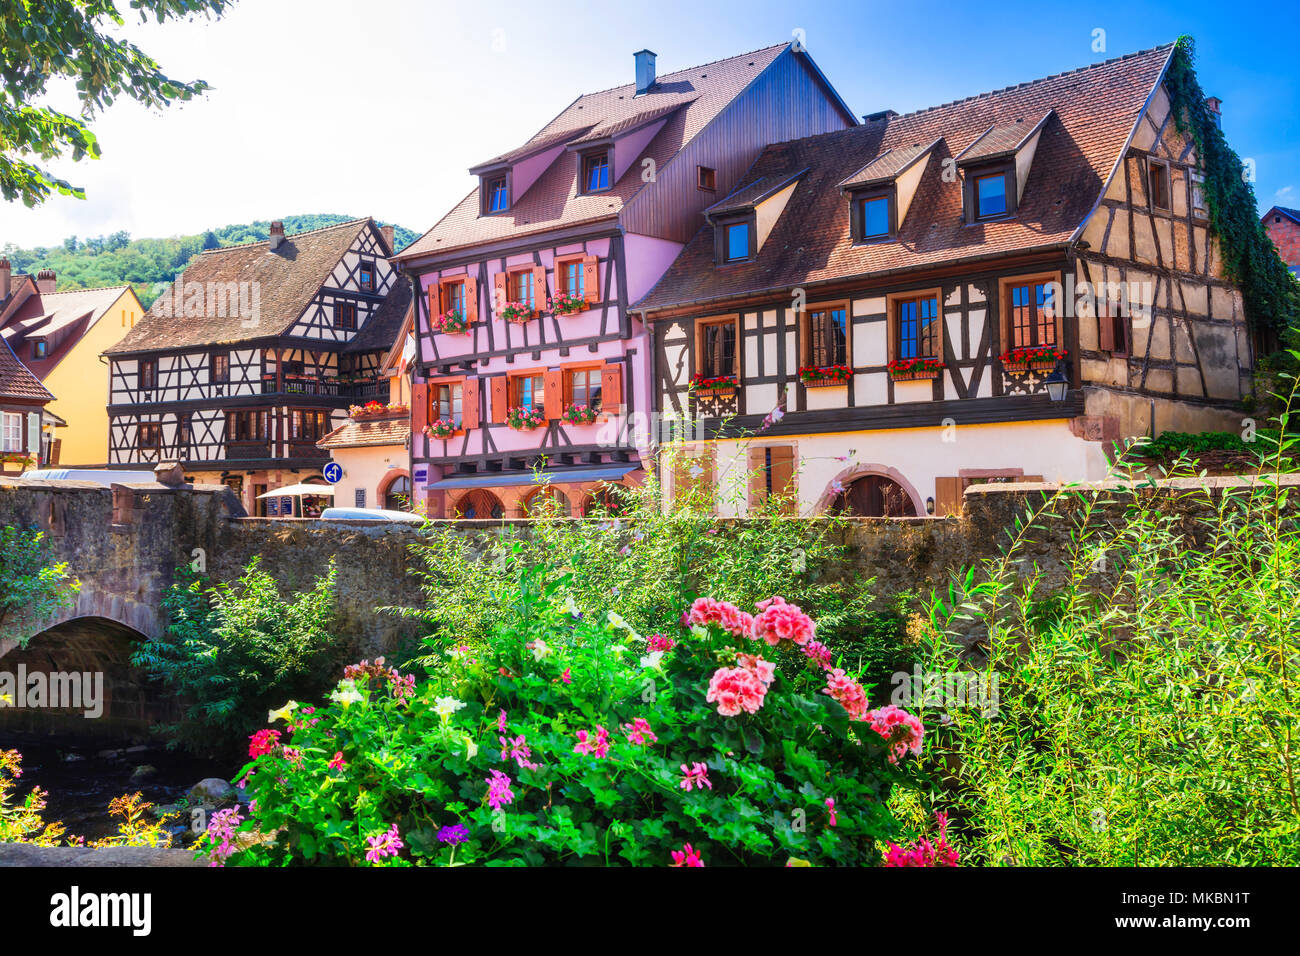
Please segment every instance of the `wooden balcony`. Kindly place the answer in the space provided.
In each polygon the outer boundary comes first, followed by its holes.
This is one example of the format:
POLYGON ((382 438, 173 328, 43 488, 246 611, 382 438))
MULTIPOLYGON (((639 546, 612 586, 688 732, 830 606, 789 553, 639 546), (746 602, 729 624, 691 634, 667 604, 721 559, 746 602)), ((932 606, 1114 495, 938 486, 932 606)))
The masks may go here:
POLYGON ((254 441, 227 441, 226 446, 226 456, 228 460, 255 460, 272 458, 270 440, 256 440, 254 441))

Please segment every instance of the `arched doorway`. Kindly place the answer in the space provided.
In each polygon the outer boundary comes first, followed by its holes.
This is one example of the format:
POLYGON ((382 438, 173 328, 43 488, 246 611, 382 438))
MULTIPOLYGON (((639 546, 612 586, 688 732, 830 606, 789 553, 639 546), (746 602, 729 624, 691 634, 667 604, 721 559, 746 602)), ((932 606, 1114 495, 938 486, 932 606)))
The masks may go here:
POLYGON ((389 510, 404 511, 411 511, 411 480, 405 473, 400 473, 392 478, 382 493, 382 507, 389 510))
POLYGON ((542 487, 531 493, 523 502, 523 512, 526 517, 535 517, 546 515, 568 516, 571 511, 570 503, 567 497, 556 488, 548 487, 542 487))
POLYGON ((628 490, 618 485, 603 484, 591 490, 584 502, 583 511, 583 516, 618 516, 629 511, 628 490))
POLYGON ((472 519, 500 519, 504 517, 505 511, 500 499, 490 492, 479 489, 468 492, 458 500, 454 507, 450 511, 450 517, 472 519))
POLYGON ((832 513, 860 517, 916 517, 917 513, 915 506, 907 492, 898 482, 882 475, 868 474, 857 478, 836 496, 829 509, 832 513))

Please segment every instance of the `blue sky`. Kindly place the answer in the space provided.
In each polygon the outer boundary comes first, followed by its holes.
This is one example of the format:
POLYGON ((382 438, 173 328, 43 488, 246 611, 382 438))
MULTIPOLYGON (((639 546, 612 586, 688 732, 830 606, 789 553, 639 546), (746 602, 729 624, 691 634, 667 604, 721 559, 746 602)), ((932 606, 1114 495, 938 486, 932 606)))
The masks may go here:
MULTIPOLYGON (((1168 42, 1185 32, 1196 38, 1201 86, 1224 101, 1224 130, 1237 152, 1255 161, 1260 211, 1276 203, 1300 208, 1300 71, 1286 44, 1296 28, 1294 3, 1072 3, 783 3, 746 0, 634 3, 417 2, 413 0, 241 0, 222 21, 127 28, 126 32, 177 77, 205 79, 216 88, 204 99, 157 116, 123 101, 94 123, 105 150, 101 161, 58 164, 57 171, 90 191, 86 202, 61 198, 38 210, 0 205, 0 243, 51 244, 72 233, 85 237, 126 229, 138 237, 188 233, 227 223, 316 211, 372 216, 425 230, 471 188, 467 167, 521 143, 580 93, 632 81, 634 50, 656 50, 661 74, 780 42, 800 30, 813 57, 855 113, 914 110, 1168 42), (1105 51, 1094 51, 1098 30, 1104 31, 1105 51)), ((67 89, 57 91, 58 105, 70 108, 67 89)))

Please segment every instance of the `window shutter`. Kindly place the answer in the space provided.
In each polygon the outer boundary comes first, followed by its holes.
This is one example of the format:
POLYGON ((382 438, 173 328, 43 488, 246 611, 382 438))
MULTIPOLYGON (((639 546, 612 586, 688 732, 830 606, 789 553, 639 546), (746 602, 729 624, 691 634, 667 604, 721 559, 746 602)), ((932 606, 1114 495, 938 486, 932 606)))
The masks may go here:
POLYGON ((546 290, 546 270, 544 266, 538 265, 532 268, 533 278, 534 297, 535 309, 539 312, 547 308, 547 302, 548 298, 546 290))
POLYGON ((421 435, 429 422, 430 404, 430 387, 423 383, 412 384, 411 418, 413 435, 421 435))
POLYGON ((1099 303, 1097 310, 1099 337, 1099 349, 1106 351, 1113 351, 1115 347, 1114 334, 1114 322, 1110 314, 1110 308, 1108 303, 1099 303))
POLYGON ((466 429, 478 428, 480 423, 480 378, 468 378, 463 381, 462 388, 462 427, 466 429))
POLYGON ((466 318, 468 323, 475 323, 478 319, 478 291, 476 278, 467 276, 464 285, 464 298, 466 318))
POLYGON ((767 448, 751 448, 748 452, 748 461, 749 473, 748 477, 749 503, 751 510, 760 510, 767 501, 767 448))
POLYGON ((498 315, 508 302, 507 275, 504 271, 495 275, 494 280, 494 300, 492 303, 492 312, 498 315))
POLYGON ((441 302, 441 285, 436 283, 428 288, 428 309, 430 318, 438 316, 442 313, 441 302))
POLYGON ((962 509, 964 486, 964 480, 959 477, 936 477, 936 506, 935 511, 937 516, 959 515, 962 509))
POLYGON ((598 261, 595 256, 589 255, 584 257, 582 265, 584 277, 584 300, 588 303, 594 303, 600 301, 598 261))
POLYGON ((603 367, 601 375, 602 384, 601 399, 602 409, 606 411, 615 411, 620 409, 623 403, 622 388, 622 367, 617 364, 603 367))
POLYGON ((508 378, 503 375, 490 378, 490 420, 494 423, 504 423, 507 417, 508 399, 508 378))
POLYGON ((809 316, 807 312, 796 313, 796 319, 798 335, 799 354, 797 358, 797 366, 802 367, 812 365, 811 348, 811 330, 809 322, 809 316))
POLYGON ((783 514, 797 514, 797 503, 794 499, 794 448, 790 446, 775 446, 770 449, 772 474, 771 483, 774 493, 784 498, 781 508, 783 514))
POLYGON ((544 378, 544 413, 547 419, 557 419, 561 417, 564 405, 562 392, 563 382, 561 370, 557 369, 551 369, 546 371, 544 378))

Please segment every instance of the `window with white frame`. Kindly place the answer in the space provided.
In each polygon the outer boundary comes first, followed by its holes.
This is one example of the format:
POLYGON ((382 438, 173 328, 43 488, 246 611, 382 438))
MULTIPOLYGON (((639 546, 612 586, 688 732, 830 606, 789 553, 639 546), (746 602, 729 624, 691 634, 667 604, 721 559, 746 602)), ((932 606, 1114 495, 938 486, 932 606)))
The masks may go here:
POLYGON ((5 412, 0 427, 0 450, 7 452, 23 451, 23 414, 5 412))

